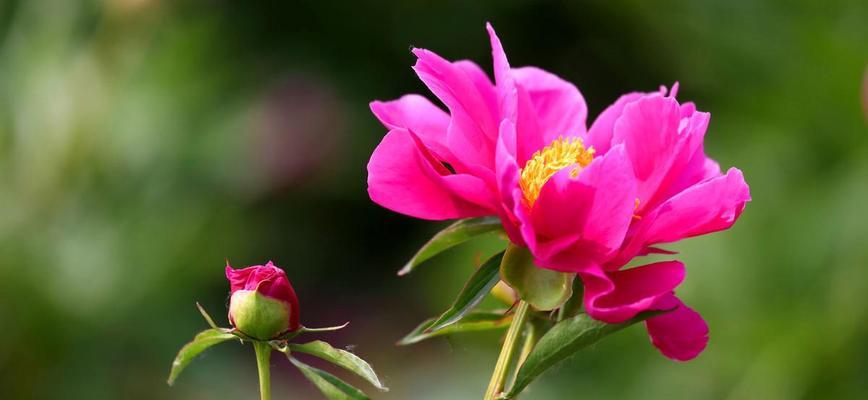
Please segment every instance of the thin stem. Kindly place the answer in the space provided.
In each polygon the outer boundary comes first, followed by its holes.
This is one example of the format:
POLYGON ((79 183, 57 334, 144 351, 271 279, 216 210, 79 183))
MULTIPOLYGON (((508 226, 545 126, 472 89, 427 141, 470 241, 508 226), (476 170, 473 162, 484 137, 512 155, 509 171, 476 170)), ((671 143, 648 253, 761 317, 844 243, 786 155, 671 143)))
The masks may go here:
POLYGON ((272 349, 269 343, 265 342, 255 341, 253 343, 256 355, 259 378, 261 400, 271 400, 270 371, 270 358, 272 349))
POLYGON ((534 347, 537 341, 537 330, 536 326, 532 323, 526 325, 524 340, 522 345, 521 350, 517 364, 519 366, 523 365, 527 358, 530 354, 534 347))
POLYGON ((507 334, 485 395, 484 400, 494 400, 502 392, 511 362, 516 353, 518 341, 526 321, 529 307, 525 301, 521 300, 517 307, 509 330, 507 334))

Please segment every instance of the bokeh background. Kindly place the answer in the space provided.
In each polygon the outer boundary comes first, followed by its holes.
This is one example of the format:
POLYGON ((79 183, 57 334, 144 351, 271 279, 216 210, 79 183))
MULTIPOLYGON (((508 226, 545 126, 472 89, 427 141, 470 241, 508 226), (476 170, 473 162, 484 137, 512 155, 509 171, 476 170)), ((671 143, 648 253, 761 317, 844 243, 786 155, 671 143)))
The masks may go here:
MULTIPOLYGON (((371 362, 393 390, 382 394, 345 374, 339 374, 379 399, 480 399, 499 348, 496 334, 467 334, 400 349, 392 344, 420 321, 445 309, 476 263, 502 245, 493 237, 460 247, 402 279, 394 271, 442 224, 421 222, 385 211, 370 202, 365 192, 366 161, 385 131, 368 112, 368 101, 427 91, 412 73, 410 46, 427 47, 450 59, 470 58, 491 71, 485 20, 495 24, 513 65, 538 65, 578 84, 594 116, 622 93, 681 82, 680 96, 713 113, 706 148, 723 165, 743 168, 755 198, 733 230, 673 245, 688 266, 688 278, 678 293, 705 316, 712 329, 709 349, 692 363, 676 363, 658 355, 639 326, 620 333, 561 365, 530 388, 524 399, 857 399, 868 393, 868 137, 865 102, 868 95, 868 2, 861 0, 626 2, 491 1, 303 2, 123 0, 0 1, 0 399, 244 399, 257 396, 255 361, 249 345, 221 344, 193 363, 172 389, 164 383, 175 351, 205 325, 193 304, 199 301, 224 323, 228 286, 222 273, 225 259, 240 267, 272 260, 287 270, 301 299, 303 322, 313 327, 352 321, 347 330, 322 336, 339 347, 348 346, 371 362)), ((318 395, 285 360, 275 359, 275 398, 314 399, 318 395)))

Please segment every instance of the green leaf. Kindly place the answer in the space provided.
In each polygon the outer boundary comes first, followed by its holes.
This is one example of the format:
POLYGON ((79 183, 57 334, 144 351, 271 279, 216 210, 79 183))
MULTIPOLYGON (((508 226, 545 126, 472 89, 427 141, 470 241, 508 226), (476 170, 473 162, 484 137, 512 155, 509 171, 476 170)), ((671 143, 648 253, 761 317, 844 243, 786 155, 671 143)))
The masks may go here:
POLYGON ((169 377, 167 381, 169 385, 172 385, 179 375, 190 362, 198 355, 208 348, 212 346, 231 339, 236 339, 238 338, 227 330, 219 329, 210 329, 203 331, 196 335, 194 339, 183 347, 179 352, 173 362, 169 377))
POLYGON ((370 365, 364 360, 352 353, 341 349, 336 349, 329 344, 323 341, 318 340, 303 344, 288 344, 291 351, 309 354, 341 367, 360 376, 382 391, 388 391, 388 388, 384 386, 370 365))
POLYGON ((533 257, 526 248, 511 245, 507 248, 501 267, 501 278, 518 293, 519 297, 538 310, 547 311, 560 307, 572 296, 572 285, 576 274, 558 272, 536 266, 533 262, 533 257))
POLYGON ((437 331, 425 333, 425 330, 435 322, 434 317, 425 321, 398 342, 397 344, 402 346, 416 343, 430 338, 454 333, 478 331, 501 329, 508 327, 512 319, 512 314, 505 316, 503 312, 480 311, 474 311, 468 313, 458 322, 443 328, 437 331))
POLYGON ((399 277, 405 275, 411 272, 419 265, 425 261, 446 250, 477 236, 501 229, 502 226, 498 217, 483 217, 479 218, 471 218, 459 220, 439 232, 420 248, 417 252, 405 265, 398 273, 399 277))
POLYGON ((651 317, 667 311, 650 311, 641 313, 632 319, 620 324, 608 324, 594 320, 586 314, 581 314, 558 323, 541 338, 519 369, 514 382, 508 393, 502 396, 503 399, 508 399, 517 395, 538 376, 553 366, 580 350, 595 343, 606 336, 651 317))
POLYGON ((500 252, 487 260, 479 267, 465 284, 458 296, 451 306, 442 314, 438 318, 425 332, 430 333, 441 329, 458 321, 474 307, 480 303, 496 284, 500 278, 498 272, 504 252, 500 252))
POLYGON ((306 378, 310 381, 330 400, 367 400, 369 399, 363 392, 329 373, 305 364, 293 357, 288 356, 289 360, 303 373, 306 378))

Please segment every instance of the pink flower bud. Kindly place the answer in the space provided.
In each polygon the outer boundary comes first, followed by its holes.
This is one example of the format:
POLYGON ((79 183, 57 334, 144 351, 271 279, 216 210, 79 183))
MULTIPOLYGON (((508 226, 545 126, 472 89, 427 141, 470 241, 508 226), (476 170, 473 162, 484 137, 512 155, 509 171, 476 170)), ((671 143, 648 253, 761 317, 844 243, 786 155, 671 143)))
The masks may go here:
POLYGON ((246 335, 259 340, 270 340, 299 329, 299 307, 296 295, 284 271, 269 261, 265 266, 258 265, 236 270, 227 264, 225 272, 231 287, 231 294, 229 310, 229 320, 234 327, 246 335))

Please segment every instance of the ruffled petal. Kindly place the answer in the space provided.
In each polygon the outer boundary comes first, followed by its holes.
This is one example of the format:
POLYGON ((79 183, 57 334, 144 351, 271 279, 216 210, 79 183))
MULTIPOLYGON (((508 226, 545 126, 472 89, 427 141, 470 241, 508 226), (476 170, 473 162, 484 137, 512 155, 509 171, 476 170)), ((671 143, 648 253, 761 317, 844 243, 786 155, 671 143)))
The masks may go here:
POLYGON ((503 120, 501 123, 496 156, 496 174, 501 208, 499 214, 505 230, 511 241, 519 245, 526 245, 520 232, 521 227, 526 219, 521 203, 522 195, 519 185, 519 168, 514 156, 515 152, 516 133, 514 123, 509 120, 503 120))
POLYGON ((732 167, 726 175, 703 182, 688 189, 668 200, 640 223, 648 228, 643 229, 639 238, 645 245, 670 242, 727 229, 731 227, 744 209, 746 202, 751 200, 749 189, 741 171, 732 167))
POLYGON ((702 182, 674 196, 643 217, 631 228, 624 245, 616 258, 610 261, 610 265, 615 267, 627 264, 632 258, 645 252, 645 248, 656 244, 672 242, 691 237, 728 229, 733 225, 745 207, 746 202, 751 200, 749 189, 741 171, 732 167, 725 175, 702 182))
POLYGON ((492 50, 495 80, 498 94, 499 110, 501 118, 511 121, 515 126, 516 136, 514 156, 518 165, 524 165, 533 153, 545 146, 544 138, 541 131, 536 110, 534 106, 530 95, 526 89, 517 83, 500 41, 491 25, 487 24, 492 50))
MULTIPOLYGON (((496 114, 498 106, 497 90, 490 78, 480 66, 471 60, 459 60, 452 63, 456 68, 464 72, 474 85, 487 108, 496 114)), ((501 119, 495 115, 495 121, 501 119)))
POLYGON ((239 290, 245 290, 248 281, 254 272, 254 268, 233 269, 228 262, 225 268, 225 274, 227 279, 230 283, 230 292, 233 293, 239 290))
POLYGON ((683 281, 685 274, 684 265, 678 261, 665 261, 622 270, 607 272, 598 267, 579 272, 585 286, 584 301, 587 312, 592 318, 609 323, 618 323, 623 322, 633 317, 640 312, 650 309, 657 304, 658 300, 667 295, 683 281))
POLYGON ((452 117, 447 132, 447 145, 464 170, 470 171, 477 175, 484 175, 483 169, 493 175, 495 142, 498 128, 497 110, 492 109, 490 95, 480 92, 479 85, 485 86, 479 76, 472 71, 472 67, 467 62, 451 63, 430 51, 416 48, 412 51, 418 58, 413 68, 419 77, 429 88, 448 108, 452 117))
POLYGON ((640 207, 644 208, 660 187, 661 182, 665 179, 677 155, 676 148, 679 143, 679 126, 681 121, 679 104, 672 98, 655 96, 645 97, 625 105, 622 116, 615 122, 613 143, 623 143, 631 160, 638 183, 637 196, 640 201, 640 207))
POLYGON ((512 78, 510 72, 510 66, 501 43, 493 27, 490 23, 486 23, 486 29, 489 35, 490 42, 492 49, 493 68, 494 72, 495 80, 498 86, 502 85, 512 78))
POLYGON ((669 294, 658 301, 654 308, 661 309, 675 309, 664 314, 650 318, 645 323, 652 343, 665 356, 678 361, 688 361, 699 355, 706 347, 708 340, 709 329, 703 318, 696 312, 682 303, 675 295, 669 294))
POLYGON ((594 121, 587 133, 586 145, 594 147, 598 154, 602 154, 608 151, 611 147, 614 134, 614 127, 617 120, 622 114, 625 106, 645 96, 651 95, 651 93, 633 92, 621 96, 615 102, 604 110, 594 121))
POLYGON ((512 74, 516 81, 528 94, 536 116, 542 135, 542 143, 549 143, 560 136, 567 137, 573 136, 584 137, 586 129, 587 108, 584 98, 576 87, 572 84, 551 73, 535 67, 512 68, 512 74))
POLYGON ((695 109, 695 107, 686 107, 682 105, 680 110, 682 118, 679 127, 677 143, 672 151, 673 155, 669 166, 652 197, 648 198, 638 211, 640 215, 645 211, 650 210, 671 197, 689 187, 702 181, 719 175, 719 167, 715 169, 710 167, 716 167, 716 163, 705 156, 703 143, 705 134, 710 120, 710 114, 705 112, 693 112, 685 115, 685 108, 695 109))
POLYGON ((548 268, 575 272, 583 268, 575 263, 601 262, 620 246, 631 221, 635 195, 635 185, 630 164, 623 147, 619 145, 605 155, 597 158, 574 177, 574 170, 570 167, 563 169, 550 178, 543 187, 531 211, 531 216, 537 245, 532 253, 548 268))
POLYGON ((374 101, 370 103, 370 109, 388 130, 397 129, 404 129, 414 132, 429 149, 441 160, 453 162, 451 153, 447 145, 447 130, 450 120, 449 115, 424 97, 417 94, 408 94, 396 100, 390 101, 374 101))
POLYGON ((721 176, 721 171, 718 163, 705 155, 704 150, 700 147, 685 167, 681 174, 677 177, 660 197, 662 202, 692 186, 706 180, 721 176))
POLYGON ((424 219, 439 220, 472 217, 495 214, 494 201, 491 191, 482 179, 468 174, 453 174, 435 159, 416 136, 404 129, 396 129, 389 132, 375 150, 368 164, 368 193, 373 201, 388 209, 411 216, 424 219))
POLYGON ((749 187, 745 181, 742 173, 739 169, 731 168, 726 175, 696 185, 673 197, 656 210, 653 217, 648 219, 650 226, 644 239, 646 243, 664 243, 727 229, 732 226, 743 210, 746 202, 750 201, 749 187))
POLYGON ((638 182, 637 196, 640 201, 636 214, 642 216, 675 194, 703 180, 714 177, 716 163, 706 157, 703 150, 703 142, 711 114, 696 111, 692 103, 681 105, 672 97, 663 97, 659 93, 646 96, 625 105, 621 116, 615 124, 612 143, 624 143, 630 156, 638 182))

